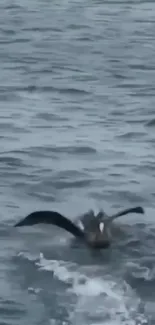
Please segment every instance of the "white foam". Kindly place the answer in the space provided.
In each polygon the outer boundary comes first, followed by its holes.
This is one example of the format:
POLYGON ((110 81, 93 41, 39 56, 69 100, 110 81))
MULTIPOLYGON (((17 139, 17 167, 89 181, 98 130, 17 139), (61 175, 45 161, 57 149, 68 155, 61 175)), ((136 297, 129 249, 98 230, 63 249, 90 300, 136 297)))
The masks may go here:
POLYGON ((39 268, 40 271, 45 270, 50 272, 52 271, 54 277, 55 277, 61 281, 68 283, 75 281, 76 278, 79 278, 79 276, 78 272, 74 271, 70 271, 66 266, 66 263, 70 268, 74 266, 75 265, 71 263, 69 264, 63 261, 51 260, 46 260, 43 255, 44 254, 40 254, 40 259, 39 261, 35 263, 39 268))
POLYGON ((70 322, 74 325, 86 324, 97 325, 101 324, 110 325, 117 325, 124 324, 133 325, 138 324, 138 325, 147 323, 143 315, 136 315, 140 301, 133 292, 131 288, 124 283, 118 283, 113 280, 109 280, 109 276, 100 277, 96 277, 81 273, 81 269, 75 264, 62 261, 52 260, 49 261, 44 258, 43 254, 40 254, 40 259, 36 264, 40 271, 45 271, 52 272, 52 275, 61 281, 66 283, 70 283, 72 287, 66 288, 67 292, 76 297, 76 303, 72 312, 70 312, 70 322))
MULTIPOLYGON (((20 256, 34 262, 40 272, 51 272, 51 277, 56 278, 64 283, 69 284, 66 289, 66 297, 74 295, 74 305, 70 309, 70 304, 68 300, 68 306, 69 320, 70 324, 77 325, 83 324, 90 325, 119 325, 123 324, 132 325, 146 325, 147 321, 143 314, 138 313, 138 309, 140 302, 140 298, 138 298, 129 285, 122 281, 115 279, 104 273, 104 268, 102 268, 103 272, 103 276, 101 277, 95 275, 95 270, 92 266, 83 269, 83 273, 81 267, 76 264, 63 261, 53 260, 46 260, 41 253, 39 259, 32 257, 27 253, 21 253, 20 256)), ((38 295, 41 289, 35 291, 32 287, 28 289, 38 295)), ((57 320, 51 319, 51 324, 57 324, 57 320)))

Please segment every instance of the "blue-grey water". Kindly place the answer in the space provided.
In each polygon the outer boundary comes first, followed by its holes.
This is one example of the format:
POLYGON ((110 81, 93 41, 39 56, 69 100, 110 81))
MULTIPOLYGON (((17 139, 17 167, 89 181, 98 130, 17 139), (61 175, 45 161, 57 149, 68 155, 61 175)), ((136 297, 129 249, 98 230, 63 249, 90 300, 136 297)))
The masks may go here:
POLYGON ((0 208, 0 325, 104 325, 134 325, 155 324, 155 201, 155 5, 154 1, 100 0, 37 0, 0 0, 0 208), (115 211, 140 204, 145 210, 145 215, 129 215, 117 221, 117 229, 111 249, 94 256, 82 245, 72 246, 72 236, 55 227, 45 226, 18 229, 13 227, 16 222, 34 210, 45 209, 54 209, 73 219, 92 208, 96 211, 103 209, 110 214, 115 211))

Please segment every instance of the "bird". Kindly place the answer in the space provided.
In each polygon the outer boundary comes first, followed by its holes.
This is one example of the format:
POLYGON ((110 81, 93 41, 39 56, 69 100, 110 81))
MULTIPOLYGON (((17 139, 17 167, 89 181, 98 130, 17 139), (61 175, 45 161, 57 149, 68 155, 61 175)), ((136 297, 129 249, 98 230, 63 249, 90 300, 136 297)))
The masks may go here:
POLYGON ((65 230, 87 246, 91 249, 96 249, 100 250, 109 248, 111 244, 112 240, 112 236, 110 231, 112 222, 118 218, 127 214, 132 213, 144 214, 144 209, 138 205, 137 207, 129 208, 121 211, 113 215, 109 216, 102 210, 96 215, 94 214, 93 210, 89 210, 89 211, 78 218, 76 223, 73 222, 68 218, 56 211, 50 211, 46 210, 40 211, 35 211, 27 215, 26 217, 15 224, 14 227, 32 226, 38 224, 49 224, 54 225, 65 230))

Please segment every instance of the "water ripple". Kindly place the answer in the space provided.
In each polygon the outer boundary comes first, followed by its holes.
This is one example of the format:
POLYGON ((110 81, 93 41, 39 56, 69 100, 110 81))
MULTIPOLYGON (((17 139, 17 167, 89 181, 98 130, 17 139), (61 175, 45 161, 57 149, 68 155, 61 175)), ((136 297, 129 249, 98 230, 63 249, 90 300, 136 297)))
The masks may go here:
POLYGON ((155 122, 154 112, 155 100, 154 90, 155 78, 154 1, 117 1, 111 0, 45 1, 28 0, 21 3, 17 0, 13 2, 2 0, 0 4, 0 73, 0 198, 1 202, 0 221, 1 248, 0 253, 0 309, 1 321, 5 324, 27 324, 61 325, 98 324, 144 324, 155 325, 155 316, 153 304, 154 294, 152 290, 154 283, 154 252, 155 232, 154 219, 155 135, 153 130, 155 122), (68 235, 59 229, 42 225, 26 229, 17 229, 12 226, 17 220, 34 210, 45 209, 54 209, 63 213, 73 219, 92 208, 103 209, 110 214, 134 205, 143 205, 146 215, 129 215, 116 222, 113 229, 113 239, 112 248, 99 254, 92 254, 83 246, 74 244, 68 235), (32 255, 39 256, 41 250, 43 257, 33 259, 32 255), (22 251, 22 257, 17 254, 22 251))

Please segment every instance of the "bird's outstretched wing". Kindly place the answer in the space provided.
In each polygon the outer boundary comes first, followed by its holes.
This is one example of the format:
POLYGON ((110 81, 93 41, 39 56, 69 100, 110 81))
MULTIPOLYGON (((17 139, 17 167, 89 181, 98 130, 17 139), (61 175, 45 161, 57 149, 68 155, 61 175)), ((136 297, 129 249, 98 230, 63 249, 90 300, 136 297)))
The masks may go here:
POLYGON ((38 224, 49 224, 57 226, 65 230, 70 233, 74 236, 83 239, 84 237, 84 232, 70 220, 59 213, 55 211, 36 211, 34 212, 33 212, 17 223, 16 222, 15 227, 28 226, 30 226, 38 224))
POLYGON ((131 213, 144 214, 144 209, 142 207, 138 206, 136 207, 135 207, 123 210, 109 217, 108 217, 106 221, 110 223, 114 220, 120 217, 128 214, 131 213))

